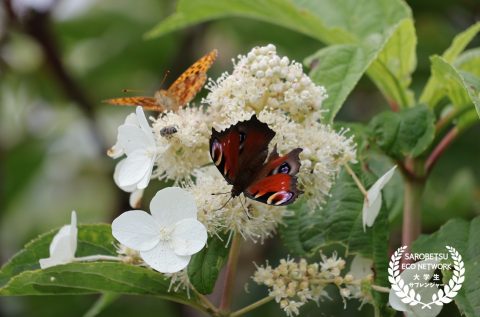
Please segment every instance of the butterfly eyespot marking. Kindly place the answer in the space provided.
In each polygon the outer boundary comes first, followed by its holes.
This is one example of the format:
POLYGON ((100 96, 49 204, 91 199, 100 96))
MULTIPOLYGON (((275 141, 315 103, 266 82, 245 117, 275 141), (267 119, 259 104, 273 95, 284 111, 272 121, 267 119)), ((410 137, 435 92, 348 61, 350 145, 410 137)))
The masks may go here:
POLYGON ((272 205, 276 205, 276 206, 284 204, 291 200, 294 196, 295 195, 291 192, 287 191, 278 191, 280 192, 273 193, 267 200, 267 204, 272 205))
POLYGON ((276 170, 276 173, 274 174, 278 173, 285 174, 289 174, 291 170, 291 166, 287 162, 283 162, 276 170))
POLYGON ((215 165, 218 166, 221 164, 223 156, 223 153, 221 143, 217 140, 215 138, 212 145, 211 156, 213 160, 215 165))

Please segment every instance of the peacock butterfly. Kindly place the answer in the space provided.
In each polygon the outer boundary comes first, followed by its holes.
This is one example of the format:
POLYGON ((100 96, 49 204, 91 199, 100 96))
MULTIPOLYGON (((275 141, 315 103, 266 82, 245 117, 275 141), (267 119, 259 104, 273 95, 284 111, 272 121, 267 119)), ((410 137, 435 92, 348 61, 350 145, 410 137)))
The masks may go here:
POLYGON ((286 205, 292 203, 302 192, 297 189, 296 185, 297 181, 295 176, 298 172, 300 167, 299 153, 303 150, 299 148, 294 149, 284 156, 279 155, 275 146, 272 152, 268 156, 268 145, 275 135, 274 131, 265 123, 260 122, 254 114, 248 121, 239 122, 220 132, 212 128, 212 135, 210 139, 210 153, 214 163, 229 184, 233 185, 231 192, 232 197, 239 196, 242 192, 246 196, 254 200, 271 205, 286 205))

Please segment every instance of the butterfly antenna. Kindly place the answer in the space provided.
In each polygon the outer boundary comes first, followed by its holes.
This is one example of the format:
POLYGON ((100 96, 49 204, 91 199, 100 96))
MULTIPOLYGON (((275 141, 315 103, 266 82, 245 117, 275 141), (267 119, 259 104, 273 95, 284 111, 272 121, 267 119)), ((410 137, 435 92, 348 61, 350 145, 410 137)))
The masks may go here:
POLYGON ((220 195, 229 194, 232 192, 226 192, 222 193, 213 193, 210 195, 220 195))
POLYGON ((162 87, 166 79, 170 72, 168 69, 167 72, 166 70, 163 78, 160 84, 160 87, 162 87))
POLYGON ((145 92, 144 90, 130 89, 125 88, 123 89, 122 90, 123 93, 137 92, 141 92, 141 93, 145 92))

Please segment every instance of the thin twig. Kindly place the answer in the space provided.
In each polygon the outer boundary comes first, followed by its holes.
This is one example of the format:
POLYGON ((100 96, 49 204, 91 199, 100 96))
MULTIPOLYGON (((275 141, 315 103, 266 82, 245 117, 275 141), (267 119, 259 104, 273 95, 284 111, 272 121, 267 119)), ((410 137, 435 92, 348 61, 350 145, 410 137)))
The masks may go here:
POLYGON ((355 182, 357 186, 364 196, 365 197, 369 196, 368 195, 368 193, 364 186, 360 180, 348 164, 346 163, 344 166, 355 182))
POLYGON ((437 161, 439 158, 448 147, 456 138, 458 135, 458 128, 454 127, 447 133, 437 145, 431 153, 427 159, 425 163, 425 169, 426 173, 430 172, 434 165, 437 161))
POLYGON ((245 307, 234 312, 229 315, 231 317, 238 317, 261 306, 273 300, 275 298, 271 296, 268 296, 253 303, 245 307))
POLYGON ((191 288, 195 294, 200 300, 207 311, 213 315, 217 315, 218 314, 218 310, 205 295, 202 294, 192 286, 191 288))

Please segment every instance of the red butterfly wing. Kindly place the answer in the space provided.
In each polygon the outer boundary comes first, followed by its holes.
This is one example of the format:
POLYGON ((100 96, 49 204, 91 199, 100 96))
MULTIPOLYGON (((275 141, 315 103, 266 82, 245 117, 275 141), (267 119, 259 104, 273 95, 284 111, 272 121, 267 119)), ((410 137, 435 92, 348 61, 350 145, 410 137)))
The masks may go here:
POLYGON ((276 147, 270 155, 266 163, 262 168, 257 178, 244 192, 247 197, 271 205, 284 205, 292 203, 301 193, 296 186, 297 182, 295 176, 298 172, 300 167, 299 153, 303 150, 300 148, 296 148, 286 155, 281 157, 277 154, 276 147))
POLYGON ((242 192, 251 182, 261 168, 268 154, 268 144, 274 136, 275 132, 269 128, 267 124, 260 122, 255 115, 249 120, 238 123, 221 132, 212 129, 212 136, 210 140, 210 153, 213 161, 228 183, 233 184, 236 191, 242 192))

